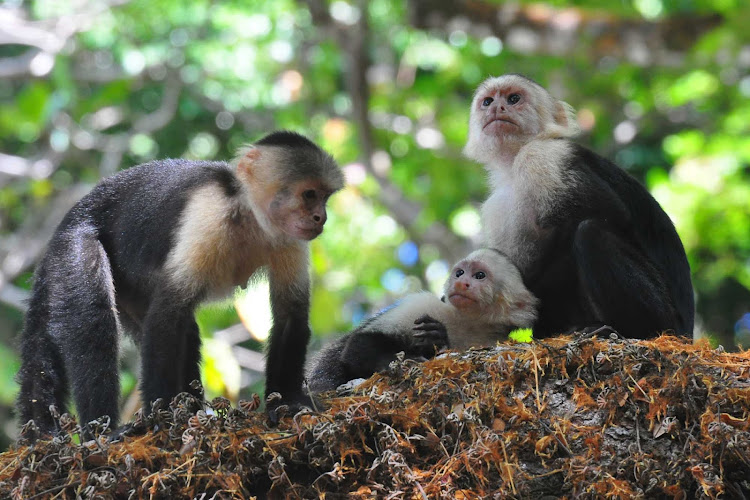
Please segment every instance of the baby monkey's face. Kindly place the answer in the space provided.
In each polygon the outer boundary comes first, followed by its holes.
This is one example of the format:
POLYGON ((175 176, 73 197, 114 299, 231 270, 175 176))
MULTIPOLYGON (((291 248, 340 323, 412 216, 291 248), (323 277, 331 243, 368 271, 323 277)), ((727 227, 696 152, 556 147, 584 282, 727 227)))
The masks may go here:
POLYGON ((492 302, 495 292, 493 285, 493 277, 487 265, 481 261, 465 259, 461 261, 452 269, 450 277, 446 285, 445 295, 450 303, 455 307, 461 310, 478 310, 492 302))

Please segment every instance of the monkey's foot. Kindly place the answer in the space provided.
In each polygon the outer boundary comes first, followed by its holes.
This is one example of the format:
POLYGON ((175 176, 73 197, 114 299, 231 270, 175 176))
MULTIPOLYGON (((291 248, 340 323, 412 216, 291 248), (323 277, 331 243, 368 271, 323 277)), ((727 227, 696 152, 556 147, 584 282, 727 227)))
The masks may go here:
POLYGON ((312 410, 324 407, 315 397, 306 394, 300 391, 283 396, 277 392, 273 392, 268 395, 266 401, 266 410, 271 425, 275 427, 284 416, 292 416, 304 409, 312 410))
POLYGON ((145 426, 137 426, 132 423, 128 423, 121 426, 111 432, 107 437, 107 442, 117 442, 121 441, 128 436, 141 435, 146 433, 147 429, 145 426))
POLYGON ((622 338, 622 336, 612 327, 608 325, 592 325, 582 329, 578 332, 576 332, 577 336, 584 338, 592 338, 597 336, 601 338, 609 337, 612 338, 622 338))

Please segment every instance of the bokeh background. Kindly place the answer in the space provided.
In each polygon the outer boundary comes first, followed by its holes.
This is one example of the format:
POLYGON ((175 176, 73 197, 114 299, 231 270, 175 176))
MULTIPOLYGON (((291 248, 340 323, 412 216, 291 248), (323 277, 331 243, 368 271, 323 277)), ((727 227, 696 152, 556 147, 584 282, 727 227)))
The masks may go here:
MULTIPOLYGON (((312 245, 314 351, 327 336, 349 330, 363 318, 411 290, 439 289, 452 262, 478 243, 478 208, 488 191, 483 170, 460 155, 467 133, 468 108, 474 88, 487 76, 517 71, 533 78, 575 107, 584 133, 579 141, 617 162, 645 184, 674 220, 689 255, 697 301, 697 336, 708 336, 728 349, 750 344, 750 3, 743 0, 504 1, 475 0, 268 1, 148 0, 5 0, 0 3, 0 449, 5 449, 18 432, 12 408, 17 388, 14 379, 19 363, 16 349, 33 267, 63 214, 102 177, 153 158, 229 159, 237 147, 279 127, 307 134, 334 154, 346 172, 347 188, 333 198, 327 230, 312 245)), ((197 315, 204 341, 204 380, 210 395, 243 396, 262 391, 263 343, 270 322, 266 286, 260 282, 223 303, 202 308, 197 315)), ((126 337, 123 341, 122 401, 127 413, 137 408, 137 353, 126 337)))

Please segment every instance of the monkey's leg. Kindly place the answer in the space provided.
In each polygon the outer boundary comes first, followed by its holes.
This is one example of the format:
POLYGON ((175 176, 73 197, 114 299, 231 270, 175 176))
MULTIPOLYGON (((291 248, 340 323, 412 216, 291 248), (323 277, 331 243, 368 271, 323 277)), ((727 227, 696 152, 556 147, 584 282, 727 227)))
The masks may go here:
POLYGON ((624 336, 632 338, 644 338, 654 336, 664 330, 673 329, 678 325, 673 305, 670 299, 663 275, 640 250, 615 233, 602 221, 590 219, 580 223, 576 231, 573 250, 584 300, 597 320, 612 327, 624 336))
POLYGON ((54 249, 52 255, 56 257, 55 262, 50 262, 49 289, 50 318, 49 327, 50 335, 59 344, 79 416, 81 426, 105 414, 110 417, 111 427, 116 427, 119 417, 118 332, 119 327, 116 309, 114 282, 108 257, 93 228, 81 226, 67 230, 63 245, 64 249, 54 249))
MULTIPOLYGON (((141 389, 145 413, 151 412, 151 404, 160 397, 168 404, 174 396, 184 389, 186 372, 185 368, 188 358, 196 361, 195 332, 189 332, 192 342, 186 341, 184 328, 193 318, 193 307, 180 299, 179 293, 166 287, 161 287, 154 292, 144 323, 141 347, 141 389)), ((197 365, 195 370, 191 370, 190 376, 194 375, 197 365)))
POLYGON ((61 413, 67 411, 66 403, 68 398, 68 384, 63 360, 59 348, 50 336, 49 329, 49 302, 46 281, 47 270, 43 260, 36 274, 36 280, 26 317, 26 322, 21 340, 21 364, 18 376, 20 388, 17 404, 21 425, 33 419, 42 434, 50 434, 55 431, 56 425, 49 411, 50 405, 55 405, 61 413))

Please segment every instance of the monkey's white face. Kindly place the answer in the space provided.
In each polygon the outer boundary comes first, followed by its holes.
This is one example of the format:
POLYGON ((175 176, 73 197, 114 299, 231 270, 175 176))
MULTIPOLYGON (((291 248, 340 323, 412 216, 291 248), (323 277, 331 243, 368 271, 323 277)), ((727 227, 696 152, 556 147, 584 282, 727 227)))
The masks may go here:
POLYGON ((468 311, 480 311, 488 304, 492 303, 495 293, 492 274, 485 263, 480 260, 467 260, 460 261, 452 270, 451 275, 446 285, 445 294, 449 302, 459 310, 468 311))
POLYGON ((537 299, 525 287, 519 271, 501 252, 484 247, 473 252, 454 266, 445 285, 444 294, 450 304, 463 314, 472 315, 472 321, 481 321, 487 324, 508 324, 522 326, 530 326, 536 318, 537 299))
MULTIPOLYGON (((343 186, 343 178, 335 165, 307 172, 297 167, 288 165, 289 160, 279 147, 251 147, 241 149, 236 162, 237 174, 250 196, 250 205, 257 220, 270 239, 284 235, 296 239, 308 241, 314 239, 322 233, 327 217, 326 204, 330 196, 343 186)), ((316 159, 309 159, 313 164, 316 159)))
POLYGON ((538 134, 541 128, 539 117, 534 104, 535 97, 528 83, 524 85, 525 79, 512 75, 488 79, 478 88, 472 103, 469 127, 469 138, 464 151, 466 155, 475 160, 486 164, 506 154, 514 154, 529 138, 538 134))
POLYGON ((296 239, 307 240, 312 240, 321 234, 327 219, 326 204, 332 192, 321 182, 317 180, 308 180, 292 184, 289 188, 280 190, 271 201, 269 209, 269 217, 273 224, 280 228, 284 233, 296 239))
POLYGON ((566 104, 556 100, 543 88, 532 81, 519 75, 505 75, 488 79, 479 86, 472 102, 469 126, 469 136, 464 151, 466 156, 486 165, 493 162, 511 162, 522 146, 535 138, 550 137, 568 137, 574 135, 579 131, 574 119, 572 108, 566 104))
POLYGON ((481 127, 482 134, 502 140, 517 136, 530 135, 536 135, 540 129, 539 119, 533 104, 533 98, 528 91, 521 86, 508 82, 489 87, 475 98, 473 110, 475 114, 476 126, 481 127))

